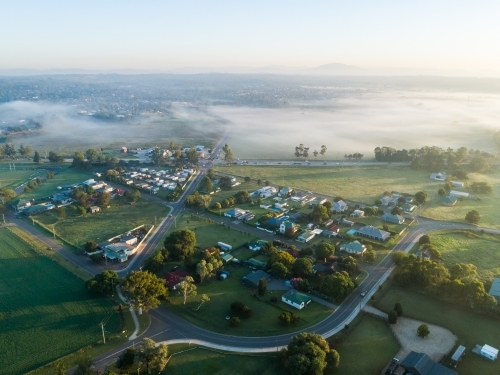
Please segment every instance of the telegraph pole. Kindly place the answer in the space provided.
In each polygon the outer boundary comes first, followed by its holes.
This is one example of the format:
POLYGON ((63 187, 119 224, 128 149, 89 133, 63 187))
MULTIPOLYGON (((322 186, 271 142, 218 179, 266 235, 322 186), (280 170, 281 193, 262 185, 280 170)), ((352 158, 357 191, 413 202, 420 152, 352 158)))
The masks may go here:
POLYGON ((103 322, 100 323, 102 331, 103 341, 104 345, 106 343, 105 339, 104 324, 103 322))

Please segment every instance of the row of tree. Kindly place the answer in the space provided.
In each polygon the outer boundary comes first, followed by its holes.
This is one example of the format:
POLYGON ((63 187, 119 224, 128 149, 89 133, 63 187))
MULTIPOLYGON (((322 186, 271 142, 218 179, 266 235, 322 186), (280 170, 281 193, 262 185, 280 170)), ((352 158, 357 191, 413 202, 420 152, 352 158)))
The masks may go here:
MULTIPOLYGON (((302 158, 307 159, 309 156, 309 147, 305 147, 302 143, 300 145, 295 147, 295 150, 294 155, 298 158, 302 158)), ((315 149, 312 154, 316 159, 318 155, 324 156, 328 148, 324 145, 322 145, 319 152, 315 149)))

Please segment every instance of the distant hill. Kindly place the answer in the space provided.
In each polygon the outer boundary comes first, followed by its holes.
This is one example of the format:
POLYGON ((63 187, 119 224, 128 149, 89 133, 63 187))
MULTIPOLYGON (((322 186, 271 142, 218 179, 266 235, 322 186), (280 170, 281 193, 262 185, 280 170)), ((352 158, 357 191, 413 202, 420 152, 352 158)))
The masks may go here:
POLYGON ((348 65, 340 63, 332 63, 323 65, 310 69, 310 74, 317 74, 338 75, 369 75, 371 72, 356 66, 348 65))

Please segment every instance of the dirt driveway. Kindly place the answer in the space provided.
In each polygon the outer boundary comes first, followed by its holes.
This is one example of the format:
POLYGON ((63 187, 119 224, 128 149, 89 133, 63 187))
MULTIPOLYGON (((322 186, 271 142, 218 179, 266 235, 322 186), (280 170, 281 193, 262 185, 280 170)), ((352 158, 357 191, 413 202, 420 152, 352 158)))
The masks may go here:
POLYGON ((412 351, 426 354, 437 363, 454 348, 458 339, 452 332, 439 326, 428 324, 430 333, 426 338, 422 338, 417 335, 417 329, 422 322, 400 316, 397 323, 391 326, 402 347, 402 348, 395 357, 402 360, 412 351))

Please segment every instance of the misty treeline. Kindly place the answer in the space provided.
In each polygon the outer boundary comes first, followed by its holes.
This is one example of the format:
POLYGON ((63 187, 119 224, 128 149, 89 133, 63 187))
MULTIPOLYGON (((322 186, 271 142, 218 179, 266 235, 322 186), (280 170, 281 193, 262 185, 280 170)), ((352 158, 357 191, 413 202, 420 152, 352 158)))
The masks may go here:
MULTIPOLYGON (((396 265, 396 269, 393 278, 394 283, 402 287, 416 287, 421 291, 425 290, 429 294, 456 304, 462 305, 471 309, 483 312, 493 313, 496 315, 500 314, 497 303, 495 298, 487 293, 484 283, 478 278, 476 265, 471 264, 457 263, 448 268, 443 263, 398 251, 391 256, 396 265)), ((422 250, 424 250, 432 245, 429 243, 423 245, 422 250)))
MULTIPOLYGON (((299 158, 303 157, 304 159, 309 157, 310 156, 309 152, 310 148, 305 146, 301 143, 300 145, 295 147, 295 150, 294 155, 298 158, 299 158)), ((327 148, 325 145, 321 145, 320 150, 321 151, 317 151, 316 148, 312 153, 312 154, 316 159, 318 155, 324 156, 327 150, 327 148)))
POLYGON ((12 141, 8 140, 7 142, 2 145, 0 145, 0 159, 4 158, 5 157, 9 158, 13 158, 17 155, 21 156, 22 157, 30 157, 33 153, 31 146, 25 146, 22 144, 19 145, 19 148, 16 148, 16 146, 12 141))
POLYGON ((485 172, 489 170, 489 166, 486 160, 495 157, 492 154, 478 150, 470 149, 462 147, 456 150, 449 148, 445 150, 436 146, 425 146, 419 149, 412 149, 408 150, 404 149, 398 150, 393 147, 376 147, 374 151, 376 161, 381 162, 411 162, 411 166, 416 169, 438 170, 441 168, 458 168, 463 162, 469 162, 472 170, 478 172, 485 172))

